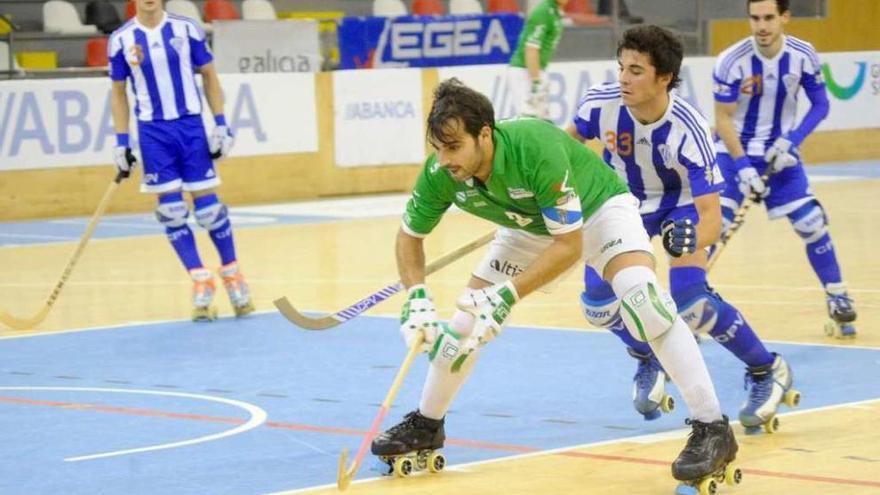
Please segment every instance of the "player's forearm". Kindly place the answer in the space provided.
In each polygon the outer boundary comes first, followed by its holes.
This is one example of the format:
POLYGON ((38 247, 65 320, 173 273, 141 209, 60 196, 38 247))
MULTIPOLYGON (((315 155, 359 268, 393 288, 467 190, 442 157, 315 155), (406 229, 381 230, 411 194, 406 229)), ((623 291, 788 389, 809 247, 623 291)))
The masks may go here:
POLYGON ((541 71, 540 62, 540 54, 539 49, 533 46, 527 46, 525 48, 525 55, 524 57, 525 65, 531 81, 539 80, 541 71))
POLYGON ((401 229, 398 233, 396 243, 396 257, 399 275, 404 287, 408 288, 425 282, 425 256, 423 246, 423 240, 408 234, 401 229))
POLYGON ((512 280, 518 295, 522 298, 561 275, 580 259, 582 254, 582 235, 581 228, 569 233, 553 237, 553 241, 528 268, 512 280))
POLYGON ((697 249, 701 249, 713 245, 720 238, 722 227, 722 219, 719 193, 715 193, 699 196, 694 199, 696 208, 699 216, 699 221, 696 228, 697 232, 697 249))
POLYGON ((732 117, 726 113, 726 110, 716 106, 716 123, 715 130, 724 143, 729 153, 734 159, 745 155, 745 151, 739 139, 739 135, 735 127, 732 117))
POLYGON ((130 111, 128 99, 126 92, 125 86, 114 84, 111 90, 111 116, 113 121, 114 131, 118 134, 129 133, 129 121, 130 111))
POLYGON ((222 115, 224 112, 224 95, 216 72, 209 63, 209 67, 203 68, 202 73, 206 99, 209 107, 213 115, 222 115))

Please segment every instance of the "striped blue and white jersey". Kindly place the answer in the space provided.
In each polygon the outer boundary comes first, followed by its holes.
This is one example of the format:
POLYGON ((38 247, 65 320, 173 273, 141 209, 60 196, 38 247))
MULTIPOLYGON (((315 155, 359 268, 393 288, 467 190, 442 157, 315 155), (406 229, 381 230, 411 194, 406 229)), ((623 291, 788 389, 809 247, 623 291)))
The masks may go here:
MULTIPOLYGON (((719 55, 713 72, 715 101, 737 104, 734 122, 747 155, 762 156, 777 138, 796 127, 798 89, 802 87, 808 92, 822 88, 825 84, 818 55, 811 44, 791 36, 784 36, 782 49, 771 60, 762 56, 752 36, 731 46, 719 55)), ((726 147, 719 138, 717 143, 719 152, 727 152, 726 147)))
POLYGON ((162 22, 153 29, 146 28, 133 18, 111 34, 108 46, 111 79, 115 81, 129 80, 135 96, 135 114, 140 121, 155 121, 172 120, 189 115, 199 115, 202 111, 201 95, 196 83, 195 70, 211 62, 213 57, 207 45, 204 31, 193 20, 186 17, 165 13, 162 22))
POLYGON ((723 179, 716 162, 716 155, 707 121, 694 107, 672 92, 668 108, 662 118, 652 124, 641 124, 631 114, 622 101, 619 83, 607 83, 591 87, 579 102, 574 121, 580 135, 588 139, 600 139, 604 144, 603 158, 628 184, 631 191, 641 202, 640 211, 643 215, 693 203, 695 197, 723 190, 723 179))

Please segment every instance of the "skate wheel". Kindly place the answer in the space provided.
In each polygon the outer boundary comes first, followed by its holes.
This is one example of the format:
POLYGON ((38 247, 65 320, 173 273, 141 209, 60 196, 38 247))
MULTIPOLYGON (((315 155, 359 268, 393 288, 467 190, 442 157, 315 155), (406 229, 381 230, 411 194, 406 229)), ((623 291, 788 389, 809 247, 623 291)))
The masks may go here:
POLYGON ((788 407, 794 408, 799 406, 801 398, 801 395, 799 391, 791 389, 784 394, 783 401, 788 407))
POLYGON ((717 492, 717 482, 712 478, 708 478, 701 481, 699 485, 699 495, 715 495, 717 492))
POLYGON ((838 334, 837 325, 834 321, 830 321, 825 324, 824 328, 824 332, 826 336, 830 337, 834 337, 838 334))
POLYGON ((745 426, 744 428, 746 436, 747 435, 754 435, 760 433, 762 430, 760 426, 745 426))
POLYGON ((733 464, 728 464, 725 469, 724 478, 725 483, 730 486, 734 486, 740 484, 742 480, 743 474, 740 468, 737 467, 733 464))
POLYGON ((427 466, 429 471, 433 473, 439 473, 445 468, 446 462, 445 455, 436 452, 429 455, 427 459, 427 466))
POLYGON ((667 395, 662 398, 660 405, 660 408, 664 413, 668 413, 674 410, 675 406, 675 402, 672 396, 667 395))
POLYGON ((841 339, 846 339, 855 338, 857 334, 855 327, 851 325, 841 325, 839 328, 839 332, 836 336, 841 339))
POLYGON ((774 415, 764 423, 763 427, 765 432, 769 434, 772 434, 779 430, 780 423, 779 419, 774 415))
POLYGON ((409 476, 413 470, 413 463, 411 459, 407 457, 400 457, 394 460, 393 469, 395 475, 402 478, 409 476))
POLYGON ((678 495, 698 495, 698 491, 694 486, 686 484, 680 484, 676 487, 675 494, 678 495))

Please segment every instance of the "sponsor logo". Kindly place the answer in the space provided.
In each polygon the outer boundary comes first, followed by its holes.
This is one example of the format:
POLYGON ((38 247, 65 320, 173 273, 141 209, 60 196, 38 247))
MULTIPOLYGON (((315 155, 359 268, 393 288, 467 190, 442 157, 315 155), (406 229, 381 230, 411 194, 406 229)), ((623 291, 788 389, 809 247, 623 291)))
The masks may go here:
POLYGON ((455 202, 462 203, 466 202, 467 198, 467 194, 463 191, 459 191, 455 193, 456 200, 457 201, 455 202))
POLYGON ((821 67, 821 71, 829 91, 833 95, 840 100, 847 100, 855 96, 864 84, 867 71, 867 63, 863 61, 856 62, 858 69, 857 74, 853 82, 847 86, 840 85, 833 77, 830 67, 827 63, 823 63, 821 67))
POLYGON ((662 143, 657 146, 657 151, 664 163, 665 164, 670 162, 672 157, 671 156, 671 152, 668 145, 666 143, 662 143))
POLYGON ((534 193, 530 191, 526 190, 522 188, 507 188, 508 194, 512 199, 522 199, 534 197, 534 193))
POLYGON ((744 78, 741 84, 740 88, 740 92, 744 94, 757 96, 763 94, 763 84, 762 77, 760 74, 745 78, 744 78))
POLYGON ((507 54, 512 52, 506 37, 502 23, 497 19, 491 19, 485 33, 480 37, 484 22, 480 19, 467 19, 447 22, 432 22, 428 23, 418 22, 398 22, 390 23, 390 28, 385 29, 379 42, 379 46, 390 44, 392 60, 413 60, 425 58, 470 56, 485 55, 498 51, 507 54))
POLYGON ((490 267, 494 270, 500 273, 510 277, 514 277, 523 272, 523 268, 517 265, 506 260, 492 259, 490 262, 490 267))
POLYGON ((292 55, 278 55, 267 49, 265 54, 254 54, 242 56, 238 60, 239 73, 288 72, 314 72, 318 68, 313 66, 313 62, 308 56, 296 54, 292 55))
POLYGON ((486 207, 487 205, 488 204, 482 201, 476 201, 478 202, 474 202, 473 205, 475 207, 486 207))
POLYGON ((216 176, 215 172, 213 169, 209 169, 205 174, 205 177, 208 178, 212 178, 216 176))
POLYGON ((792 99, 796 97, 800 84, 800 77, 796 74, 785 74, 782 78, 783 85, 786 90, 787 96, 792 99))
POLYGON ((129 48, 129 53, 127 58, 128 62, 131 66, 138 66, 144 61, 143 49, 140 44, 136 43, 129 48))
POLYGON ((416 118, 414 107, 410 101, 400 100, 394 101, 367 101, 350 103, 345 106, 345 116, 346 120, 366 120, 416 118))
POLYGON ((159 177, 158 173, 146 173, 148 174, 144 174, 143 178, 144 182, 148 184, 152 184, 158 182, 159 178, 159 177))
POLYGON ((182 51, 184 43, 184 39, 182 37, 176 36, 170 39, 169 43, 175 51, 179 53, 182 51))
POLYGON ((651 144, 646 137, 642 136, 637 142, 638 145, 643 145, 650 146, 651 144))
POLYGON ((619 238, 614 240, 610 241, 603 245, 601 249, 600 250, 600 254, 604 253, 609 249, 622 244, 622 239, 619 238))
POLYGON ((744 322, 742 316, 737 311, 737 316, 735 321, 731 325, 725 332, 713 336, 714 340, 721 344, 728 342, 734 338, 736 333, 740 329, 744 322))

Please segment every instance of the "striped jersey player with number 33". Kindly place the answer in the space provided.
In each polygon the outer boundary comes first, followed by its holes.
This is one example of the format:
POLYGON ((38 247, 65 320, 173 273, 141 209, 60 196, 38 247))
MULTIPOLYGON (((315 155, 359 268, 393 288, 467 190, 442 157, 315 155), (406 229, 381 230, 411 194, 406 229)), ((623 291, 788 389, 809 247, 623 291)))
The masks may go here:
POLYGON ((639 217, 638 200, 628 193, 626 186, 595 154, 548 121, 527 117, 495 123, 493 106, 488 98, 452 78, 437 86, 427 124, 428 141, 435 148, 417 180, 397 237, 396 254, 401 281, 409 293, 401 317, 401 332, 410 347, 421 333, 431 363, 418 408, 373 441, 372 452, 391 464, 396 457, 431 451, 444 446, 444 415, 486 345, 499 336, 514 304, 535 290, 552 288, 558 278, 581 261, 603 274, 627 309, 624 318, 636 339, 647 341, 680 389, 694 417, 706 424, 723 424, 692 440, 674 463, 674 468, 698 476, 715 470, 719 463, 728 461, 729 449, 716 447, 734 442, 733 435, 722 415, 711 379, 689 327, 678 315, 670 294, 658 284, 653 268, 652 246, 639 217), (433 299, 425 281, 424 241, 451 205, 498 225, 496 236, 456 303, 457 308, 448 325, 438 323, 433 299), (506 264, 525 267, 519 274, 498 270, 506 264))

